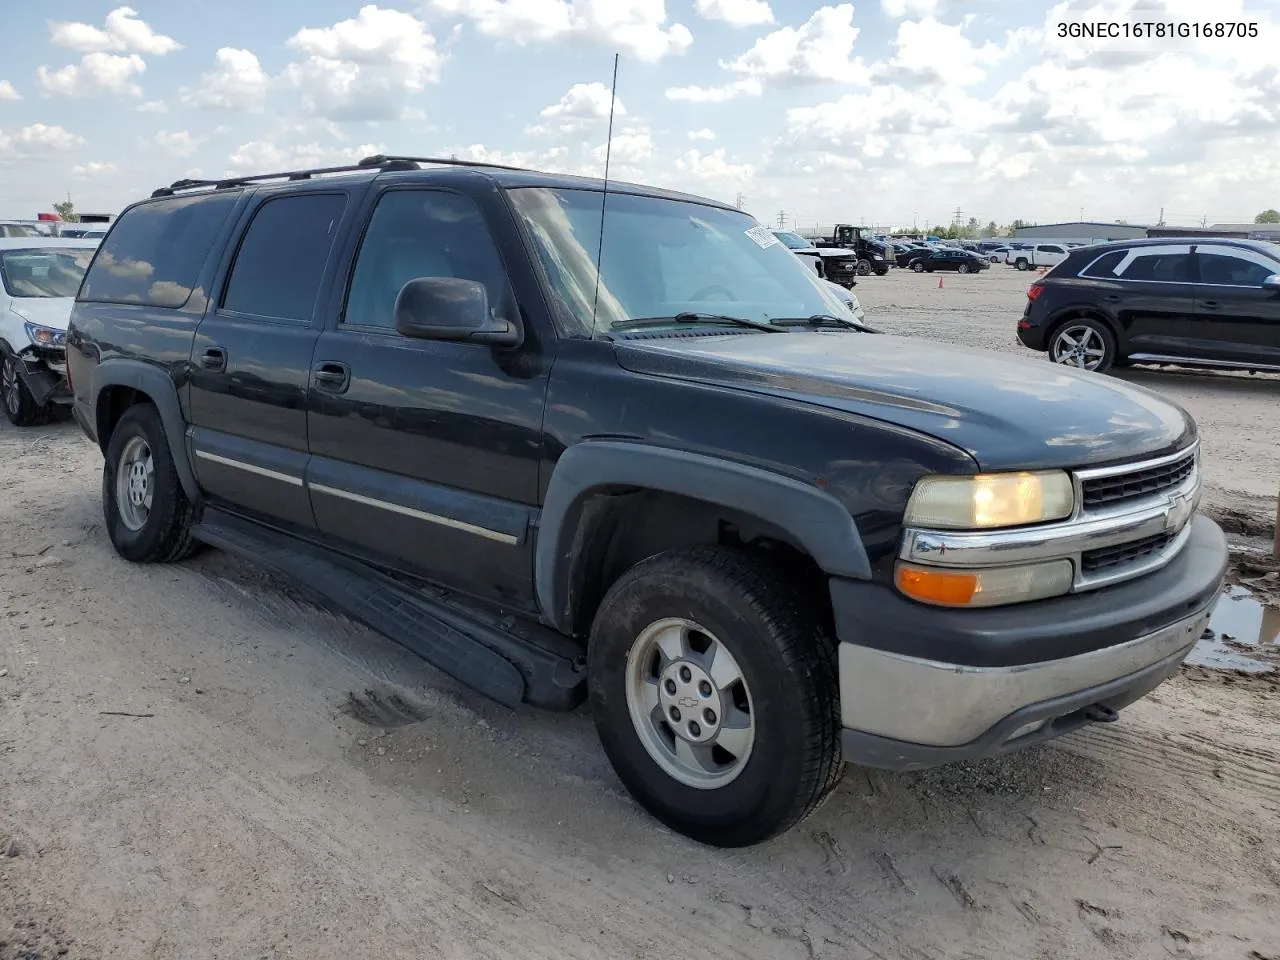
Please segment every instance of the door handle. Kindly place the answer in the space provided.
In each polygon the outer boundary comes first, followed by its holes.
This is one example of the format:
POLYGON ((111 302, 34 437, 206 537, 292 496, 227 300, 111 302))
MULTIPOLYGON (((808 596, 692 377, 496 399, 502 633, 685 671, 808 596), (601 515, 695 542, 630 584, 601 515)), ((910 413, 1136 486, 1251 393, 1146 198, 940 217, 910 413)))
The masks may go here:
POLYGON ((345 392, 350 382, 350 370, 346 363, 329 361, 317 364, 313 370, 312 379, 316 387, 338 393, 345 392))
POLYGON ((1118 295, 1109 295, 1103 298, 1107 302, 1119 302, 1122 298, 1118 295))
POLYGON ((1215 300, 1203 300, 1200 305, 1207 309, 1214 310, 1219 307, 1219 302, 1215 300))
POLYGON ((225 369, 227 361, 227 356, 225 351, 219 347, 212 347, 205 350, 201 357, 201 366, 205 369, 213 371, 221 371, 225 369))

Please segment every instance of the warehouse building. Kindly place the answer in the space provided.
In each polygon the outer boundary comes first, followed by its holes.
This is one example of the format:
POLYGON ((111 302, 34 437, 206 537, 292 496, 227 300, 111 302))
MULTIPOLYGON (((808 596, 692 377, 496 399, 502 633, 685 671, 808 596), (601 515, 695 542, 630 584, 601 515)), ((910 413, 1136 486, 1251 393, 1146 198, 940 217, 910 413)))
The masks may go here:
POLYGON ((1148 237, 1147 226, 1110 223, 1079 221, 1035 225, 1018 228, 1014 235, 1015 239, 1053 240, 1064 241, 1093 241, 1139 239, 1148 237))

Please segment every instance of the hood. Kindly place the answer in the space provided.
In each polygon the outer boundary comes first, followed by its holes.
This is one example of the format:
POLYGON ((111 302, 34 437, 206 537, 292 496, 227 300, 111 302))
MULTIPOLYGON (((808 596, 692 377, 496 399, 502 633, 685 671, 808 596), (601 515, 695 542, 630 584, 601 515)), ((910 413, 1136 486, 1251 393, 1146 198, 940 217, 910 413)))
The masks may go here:
POLYGON ((927 434, 968 452, 983 470, 1073 467, 1161 455, 1183 448, 1197 436, 1194 422, 1184 410, 1147 390, 1111 377, 1028 359, 897 336, 805 331, 783 335, 747 334, 625 341, 615 343, 620 365, 635 372, 693 380, 778 396, 876 419, 927 434))
POLYGON ((71 310, 74 304, 74 298, 48 298, 29 297, 12 299, 10 310, 24 320, 47 327, 63 331, 67 329, 71 310))
POLYGON ((817 253, 825 258, 847 258, 856 259, 857 255, 855 251, 845 248, 814 248, 811 252, 817 253))

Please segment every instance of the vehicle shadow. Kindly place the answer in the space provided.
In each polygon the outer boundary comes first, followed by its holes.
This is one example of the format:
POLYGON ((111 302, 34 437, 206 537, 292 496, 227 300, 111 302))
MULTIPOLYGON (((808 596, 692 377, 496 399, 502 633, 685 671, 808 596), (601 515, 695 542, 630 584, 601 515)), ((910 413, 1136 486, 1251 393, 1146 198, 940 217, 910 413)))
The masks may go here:
POLYGON ((1221 395, 1241 395, 1280 390, 1280 374, 1261 373, 1254 375, 1243 372, 1208 370, 1198 370, 1189 368, 1167 369, 1128 367, 1109 371, 1110 375, 1134 384, 1154 389, 1168 388, 1197 389, 1221 395))

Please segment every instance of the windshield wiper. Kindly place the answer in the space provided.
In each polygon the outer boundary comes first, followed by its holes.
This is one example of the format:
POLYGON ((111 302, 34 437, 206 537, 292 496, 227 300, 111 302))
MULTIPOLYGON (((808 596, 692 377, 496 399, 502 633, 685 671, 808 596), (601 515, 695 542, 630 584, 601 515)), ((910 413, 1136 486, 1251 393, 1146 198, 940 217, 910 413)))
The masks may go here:
POLYGON ((674 322, 688 324, 729 324, 752 328, 772 333, 786 332, 768 322, 728 315, 694 312, 683 312, 672 316, 662 317, 635 318, 613 323, 612 329, 621 330, 664 325, 674 322))
POLYGON ((817 314, 802 318, 779 318, 772 322, 778 326, 799 326, 803 325, 817 328, 834 326, 852 329, 862 332, 876 332, 869 327, 854 320, 829 314, 817 314))

